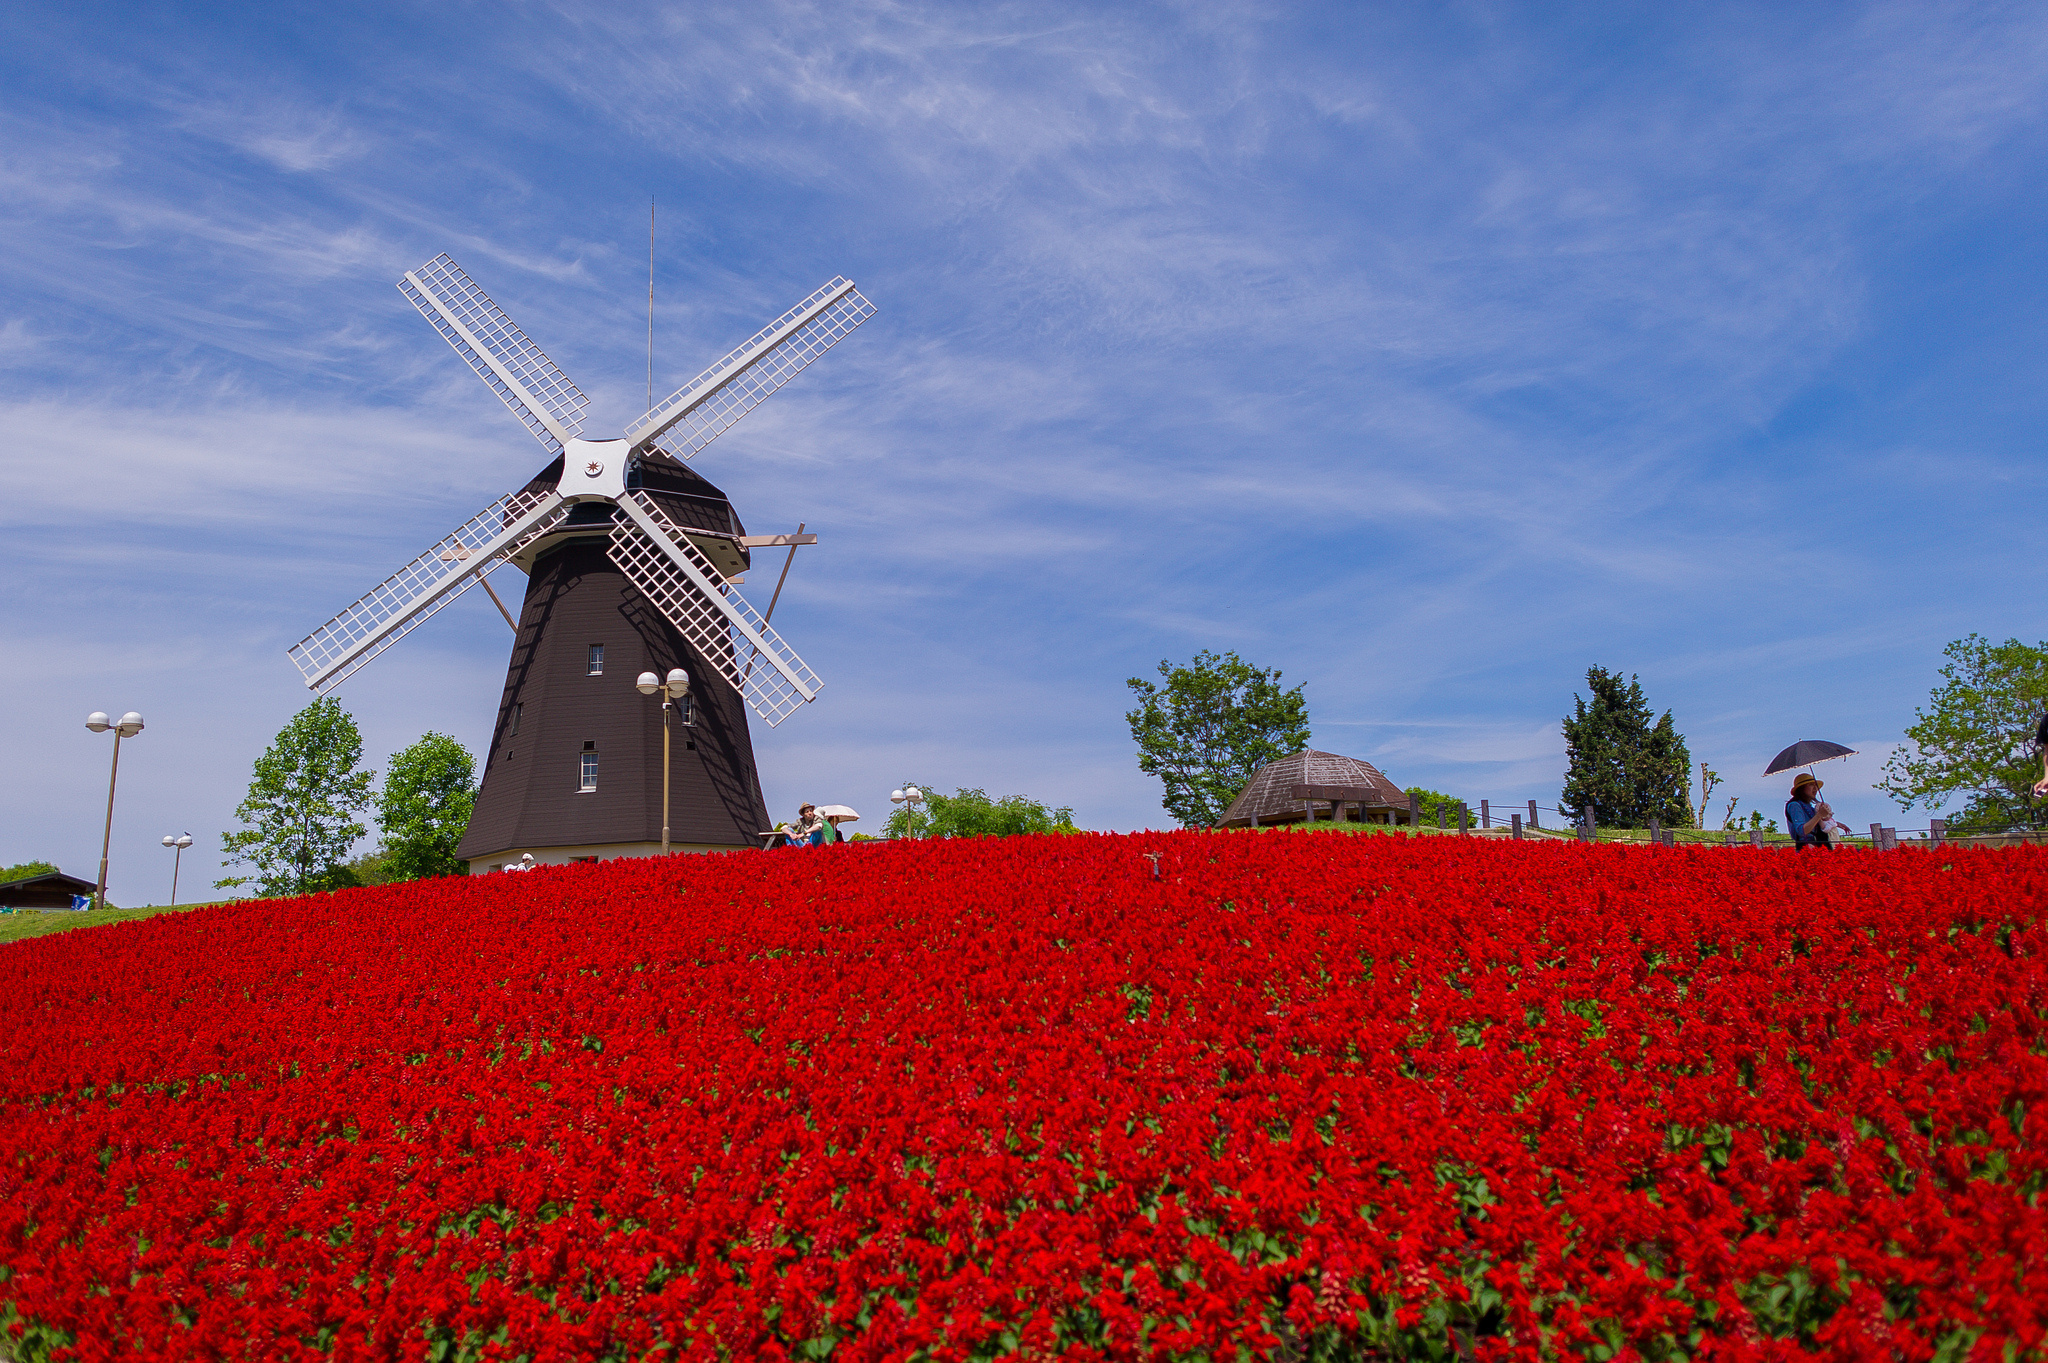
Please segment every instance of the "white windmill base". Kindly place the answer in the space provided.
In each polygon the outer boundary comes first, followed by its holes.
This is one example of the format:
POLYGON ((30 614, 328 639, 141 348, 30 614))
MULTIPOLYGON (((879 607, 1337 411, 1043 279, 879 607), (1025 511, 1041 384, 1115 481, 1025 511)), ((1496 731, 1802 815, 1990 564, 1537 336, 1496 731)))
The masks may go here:
MULTIPOLYGON (((469 859, 469 874, 476 875, 520 869, 525 866, 547 866, 605 861, 622 858, 656 857, 662 853, 659 841, 650 842, 516 847, 469 859)), ((669 852, 693 854, 734 851, 731 845, 703 843, 681 843, 671 841, 669 852)))

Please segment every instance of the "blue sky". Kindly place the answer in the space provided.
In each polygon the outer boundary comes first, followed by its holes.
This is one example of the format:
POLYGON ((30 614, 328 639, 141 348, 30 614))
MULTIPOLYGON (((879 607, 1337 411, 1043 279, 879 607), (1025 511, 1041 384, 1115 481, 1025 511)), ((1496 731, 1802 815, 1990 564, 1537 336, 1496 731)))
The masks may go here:
MULTIPOLYGON (((905 777, 1066 802, 1101 829, 1166 823, 1125 730, 1126 678, 1204 648, 1232 649, 1307 686, 1317 745, 1472 799, 1555 801, 1564 768, 1558 722, 1590 663, 1631 671, 1747 804, 1783 802, 1763 762, 1795 738, 1828 737, 1864 750, 1829 785, 1849 822, 1918 823, 1867 787, 1933 683, 1942 644, 1967 632, 2041 639, 2046 19, 2038 6, 931 6, 897 3, 672 6, 18 6, 0 62, 0 326, 10 583, 0 615, 6 861, 46 856, 89 876, 97 859, 108 741, 82 729, 87 710, 143 710, 151 728, 124 750, 113 897, 162 898, 171 831, 201 838, 186 885, 207 878, 254 758, 307 696, 283 649, 540 464, 542 452, 400 297, 396 277, 445 249, 593 396, 591 435, 643 410, 647 200, 658 197, 656 389, 664 393, 835 273, 856 279, 881 312, 697 460, 757 533, 811 526, 775 623, 827 681, 816 705, 756 739, 771 809, 841 799, 877 817, 905 777)), ((430 727, 481 745, 500 690, 509 632, 475 592, 342 687, 376 764, 430 727)))

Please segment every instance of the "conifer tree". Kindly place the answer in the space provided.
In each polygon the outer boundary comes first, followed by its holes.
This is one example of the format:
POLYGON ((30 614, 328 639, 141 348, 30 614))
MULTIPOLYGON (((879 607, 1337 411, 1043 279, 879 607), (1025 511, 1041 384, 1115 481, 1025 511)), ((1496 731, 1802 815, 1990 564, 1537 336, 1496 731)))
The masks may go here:
POLYGON ((1613 827, 1644 828, 1652 817, 1665 827, 1688 827, 1693 823, 1689 797, 1690 755, 1682 735, 1677 733, 1669 710, 1655 720, 1638 678, 1623 683, 1619 674, 1596 666, 1587 671, 1591 701, 1574 696, 1575 712, 1562 720, 1568 760, 1567 776, 1559 805, 1571 818, 1590 805, 1597 824, 1613 827))

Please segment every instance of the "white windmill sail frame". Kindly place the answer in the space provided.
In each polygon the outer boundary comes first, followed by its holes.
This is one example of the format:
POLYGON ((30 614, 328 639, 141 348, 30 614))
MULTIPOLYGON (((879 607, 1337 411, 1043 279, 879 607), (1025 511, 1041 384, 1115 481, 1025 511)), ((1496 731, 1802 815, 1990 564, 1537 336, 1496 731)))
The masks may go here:
POLYGON ((397 287, 526 426, 554 454, 579 435, 588 398, 446 253, 405 275, 397 287))
POLYGON ((823 683, 786 642, 782 640, 644 492, 633 489, 618 500, 627 517, 615 523, 608 555, 640 592, 650 600, 771 727, 815 697, 823 683))
POLYGON ((323 695, 506 560, 508 556, 566 512, 567 503, 555 490, 521 490, 498 500, 445 537, 287 651, 312 691, 323 695))
POLYGON ((838 276, 664 400, 627 428, 624 436, 636 452, 654 447, 687 461, 877 311, 851 281, 838 276))
POLYGON ((499 499, 288 650, 310 689, 323 695, 562 520, 573 501, 603 501, 624 509, 613 525, 609 554, 620 570, 772 727, 818 694, 822 682, 651 497, 622 487, 627 471, 649 447, 688 460, 877 311, 849 279, 836 277, 633 423, 622 442, 580 440, 587 397, 445 253, 403 276, 398 288, 543 445, 569 462, 589 456, 582 471, 597 482, 570 484, 566 462, 557 488, 518 491, 499 499))

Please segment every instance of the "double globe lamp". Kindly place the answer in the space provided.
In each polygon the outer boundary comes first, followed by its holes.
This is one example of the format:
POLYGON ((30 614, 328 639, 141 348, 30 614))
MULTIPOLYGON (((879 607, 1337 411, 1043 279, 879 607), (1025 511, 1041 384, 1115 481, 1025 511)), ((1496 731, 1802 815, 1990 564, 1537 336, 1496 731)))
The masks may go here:
POLYGON ((906 806, 906 821, 905 832, 907 836, 916 836, 915 823, 916 807, 924 798, 924 792, 913 784, 908 784, 903 787, 892 791, 889 798, 895 804, 906 806))
POLYGON ((635 685, 642 695, 652 696, 658 692, 662 695, 663 761, 662 856, 670 853, 670 725, 674 701, 682 699, 689 691, 689 677, 685 670, 676 668, 669 671, 665 680, 652 671, 640 673, 635 685))
POLYGON ((162 844, 167 848, 174 849, 174 872, 170 903, 174 908, 177 902, 178 873, 183 851, 193 845, 194 840, 188 832, 177 835, 165 835, 162 839, 162 844))
POLYGON ((113 811, 121 739, 137 736, 145 727, 143 716, 131 710, 114 721, 105 712, 95 712, 89 715, 85 726, 94 733, 114 732, 115 740, 110 777, 108 805, 94 906, 104 910, 113 811))

